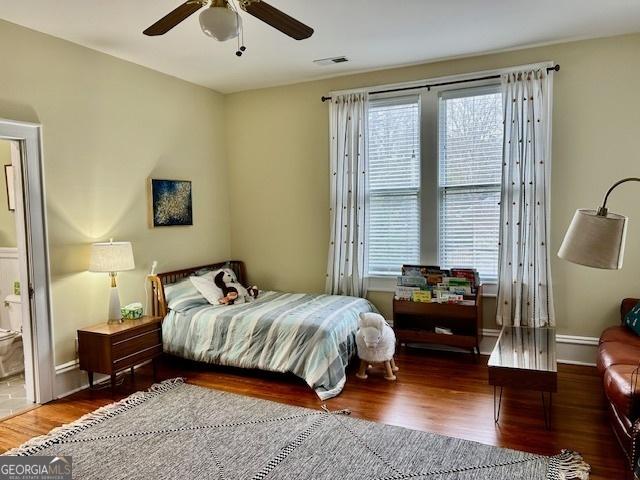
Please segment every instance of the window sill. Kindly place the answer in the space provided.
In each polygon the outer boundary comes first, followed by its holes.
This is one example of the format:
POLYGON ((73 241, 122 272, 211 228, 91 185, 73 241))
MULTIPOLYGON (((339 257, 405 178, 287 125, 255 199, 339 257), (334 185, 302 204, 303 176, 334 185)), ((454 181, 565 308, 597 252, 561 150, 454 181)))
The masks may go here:
MULTIPOLYGON (((397 275, 391 276, 371 276, 366 278, 367 290, 371 292, 385 292, 394 293, 397 279, 396 280, 397 275)), ((497 297, 497 283, 485 282, 483 285, 483 297, 488 298, 493 298, 497 297)))

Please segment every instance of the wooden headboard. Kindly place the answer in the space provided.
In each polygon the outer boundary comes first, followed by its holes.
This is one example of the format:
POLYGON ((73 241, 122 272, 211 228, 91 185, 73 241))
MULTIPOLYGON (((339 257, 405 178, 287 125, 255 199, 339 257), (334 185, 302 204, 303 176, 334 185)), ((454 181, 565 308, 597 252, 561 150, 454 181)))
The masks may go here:
POLYGON ((172 284, 190 276, 201 270, 214 270, 222 268, 231 268, 235 273, 239 283, 243 285, 247 285, 246 270, 243 261, 231 260, 229 261, 190 268, 148 276, 151 286, 151 311, 147 314, 151 315, 164 317, 169 312, 164 293, 164 286, 172 284))

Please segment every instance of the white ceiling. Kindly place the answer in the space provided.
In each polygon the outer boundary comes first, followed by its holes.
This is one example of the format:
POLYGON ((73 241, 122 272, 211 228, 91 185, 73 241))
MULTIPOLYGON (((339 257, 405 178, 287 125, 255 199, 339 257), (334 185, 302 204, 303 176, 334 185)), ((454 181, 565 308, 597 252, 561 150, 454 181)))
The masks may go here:
POLYGON ((0 18, 74 42, 225 93, 254 88, 291 83, 365 70, 416 63, 451 57, 572 39, 603 36, 640 31, 640 0, 274 0, 269 0, 271 4, 315 28, 315 33, 309 40, 295 41, 243 12, 247 53, 241 58, 235 57, 236 41, 219 43, 201 33, 196 14, 162 37, 145 37, 141 31, 185 0, 0 0, 0 18), (345 64, 321 67, 311 63, 314 59, 345 55, 351 60, 345 64))

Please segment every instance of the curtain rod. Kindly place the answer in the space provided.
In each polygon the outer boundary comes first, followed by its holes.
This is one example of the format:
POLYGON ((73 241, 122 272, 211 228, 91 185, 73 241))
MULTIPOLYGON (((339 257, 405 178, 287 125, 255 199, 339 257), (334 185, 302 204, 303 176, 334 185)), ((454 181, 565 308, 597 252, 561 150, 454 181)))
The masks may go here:
MULTIPOLYGON (((434 87, 444 86, 464 83, 501 78, 501 75, 491 75, 489 76, 452 81, 430 84, 413 86, 389 89, 369 92, 370 95, 376 94, 396 92, 404 91, 427 88, 428 90, 434 87)), ((554 71, 556 72, 560 70, 560 65, 556 64, 555 66, 546 68, 547 73, 554 71)), ((322 96, 321 99, 323 103, 333 98, 330 96, 322 96)))

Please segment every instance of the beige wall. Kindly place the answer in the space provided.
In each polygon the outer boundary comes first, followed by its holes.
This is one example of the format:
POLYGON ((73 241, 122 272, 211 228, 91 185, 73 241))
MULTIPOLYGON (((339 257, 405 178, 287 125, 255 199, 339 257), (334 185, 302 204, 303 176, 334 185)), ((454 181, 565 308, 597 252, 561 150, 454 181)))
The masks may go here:
MULTIPOLYGON (((636 79, 640 77, 640 34, 577 42, 335 78, 326 80, 232 94, 226 97, 227 123, 235 127, 227 130, 232 227, 232 256, 246 260, 251 279, 267 288, 319 291, 323 290, 329 229, 328 208, 328 105, 320 103, 320 96, 334 90, 422 79, 550 60, 560 63, 563 69, 555 76, 553 140, 552 215, 552 250, 556 252, 574 211, 578 207, 596 207, 607 187, 622 176, 640 175, 640 156, 637 139, 640 132, 640 91, 636 79)), ((640 296, 640 201, 640 191, 636 185, 627 185, 613 195, 610 210, 631 216, 625 267, 622 271, 599 271, 566 263, 554 258, 552 265, 559 333, 596 337, 605 326, 615 323, 619 300, 626 296, 640 296)), ((372 293, 371 299, 388 314, 391 294, 372 293)), ((488 303, 485 324, 491 326, 495 302, 488 303)))
POLYGON ((4 166, 11 164, 11 156, 10 143, 7 141, 0 140, 0 247, 16 247, 16 234, 15 215, 13 211, 9 211, 8 206, 6 177, 5 175, 4 166))
POLYGON ((0 75, 0 117, 42 123, 43 129, 44 165, 52 283, 53 321, 56 364, 75 359, 74 341, 76 328, 104 320, 107 312, 108 280, 106 275, 87 273, 89 243, 110 238, 133 241, 137 270, 119 275, 122 303, 144 299, 143 279, 153 259, 158 259, 160 271, 226 259, 229 255, 229 210, 223 128, 224 105, 222 96, 212 91, 76 45, 0 21, 0 55, 4 66, 0 75), (148 176, 193 180, 194 226, 149 229, 147 223, 146 180, 148 176))

